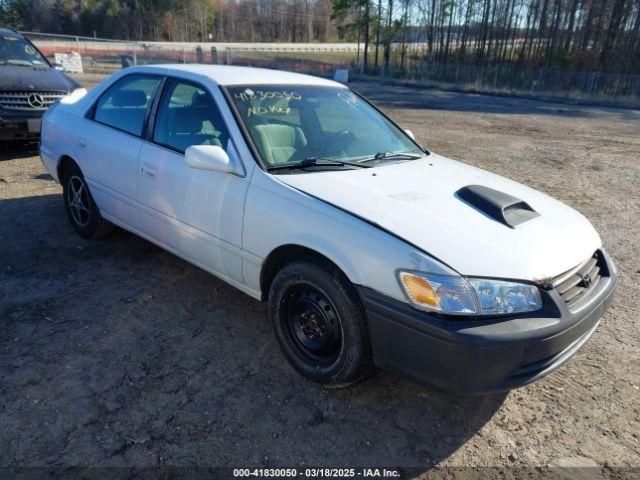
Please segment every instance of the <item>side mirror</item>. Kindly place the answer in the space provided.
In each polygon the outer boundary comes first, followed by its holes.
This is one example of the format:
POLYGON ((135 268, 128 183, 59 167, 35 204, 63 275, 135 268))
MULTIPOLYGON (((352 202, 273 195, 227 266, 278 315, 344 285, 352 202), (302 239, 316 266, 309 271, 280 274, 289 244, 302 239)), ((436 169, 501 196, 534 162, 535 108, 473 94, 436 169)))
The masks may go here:
POLYGON ((64 66, 62 64, 55 62, 53 63, 52 64, 53 68, 58 71, 64 71, 64 66))
POLYGON ((236 173, 229 156, 224 149, 218 146, 204 145, 196 145, 187 148, 185 155, 186 162, 191 168, 203 170, 216 171, 228 173, 236 173))
POLYGON ((404 130, 404 131, 408 137, 409 136, 412 140, 415 140, 415 136, 413 132, 411 130, 407 129, 404 130))
POLYGON ((345 84, 349 82, 349 70, 347 69, 336 69, 336 70, 334 74, 334 81, 339 82, 345 84))

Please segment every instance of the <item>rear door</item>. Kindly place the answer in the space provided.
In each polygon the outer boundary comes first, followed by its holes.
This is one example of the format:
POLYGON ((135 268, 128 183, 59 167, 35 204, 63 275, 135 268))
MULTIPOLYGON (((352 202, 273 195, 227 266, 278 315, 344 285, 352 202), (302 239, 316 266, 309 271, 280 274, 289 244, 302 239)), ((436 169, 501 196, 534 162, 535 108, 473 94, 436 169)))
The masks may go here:
POLYGON ((81 167, 95 200, 104 216, 109 219, 113 219, 135 229, 139 229, 139 218, 137 206, 137 161, 143 142, 142 135, 154 96, 162 77, 156 75, 140 74, 133 74, 124 77, 117 81, 100 96, 77 135, 81 160, 81 167))
POLYGON ((139 157, 138 181, 141 228, 148 236, 191 261, 233 283, 242 281, 240 249, 244 199, 248 186, 247 178, 226 173, 194 169, 188 166, 184 158, 184 152, 190 145, 215 145, 223 147, 231 157, 237 158, 237 151, 213 95, 205 86, 185 79, 168 78, 157 103, 155 115, 151 121, 146 143, 142 146, 139 157))

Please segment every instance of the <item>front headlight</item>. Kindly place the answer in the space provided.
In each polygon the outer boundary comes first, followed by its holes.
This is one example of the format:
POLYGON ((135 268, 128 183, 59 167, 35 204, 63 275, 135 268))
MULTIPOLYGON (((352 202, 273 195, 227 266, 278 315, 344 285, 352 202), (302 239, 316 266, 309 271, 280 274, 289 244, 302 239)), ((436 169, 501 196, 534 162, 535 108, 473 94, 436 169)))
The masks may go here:
POLYGON ((519 313, 538 310, 543 307, 539 289, 534 285, 498 280, 456 276, 449 276, 423 273, 400 271, 399 275, 400 281, 408 298, 414 306, 426 310, 455 315, 489 315, 519 313))

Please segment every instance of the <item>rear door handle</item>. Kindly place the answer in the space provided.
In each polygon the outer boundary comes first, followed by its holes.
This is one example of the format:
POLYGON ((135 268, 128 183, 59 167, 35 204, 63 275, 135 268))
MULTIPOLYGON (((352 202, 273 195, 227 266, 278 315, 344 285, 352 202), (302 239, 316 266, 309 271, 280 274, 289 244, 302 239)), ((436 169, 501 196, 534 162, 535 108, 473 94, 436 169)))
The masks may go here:
POLYGON ((142 165, 141 170, 141 174, 142 174, 150 178, 155 179, 156 175, 156 168, 152 164, 144 162, 142 165))
POLYGON ((78 143, 80 147, 85 148, 87 145, 86 139, 82 138, 83 137, 78 137, 78 143))

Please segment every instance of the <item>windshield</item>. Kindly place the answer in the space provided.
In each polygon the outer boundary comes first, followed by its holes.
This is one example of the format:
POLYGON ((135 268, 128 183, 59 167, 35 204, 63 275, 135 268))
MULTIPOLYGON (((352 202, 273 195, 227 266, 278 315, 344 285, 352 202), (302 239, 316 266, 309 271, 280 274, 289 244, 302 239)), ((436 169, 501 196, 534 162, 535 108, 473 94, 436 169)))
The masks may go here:
POLYGON ((321 161, 366 162, 390 162, 405 161, 424 154, 405 134, 371 106, 350 91, 341 87, 299 86, 252 85, 227 88, 230 96, 266 167, 279 167, 302 162, 309 165, 309 159, 314 159, 316 166, 321 161), (410 155, 405 157, 396 154, 410 155))
POLYGON ((0 65, 9 65, 38 66, 44 66, 48 65, 44 58, 33 45, 23 38, 12 35, 0 35, 0 65))

